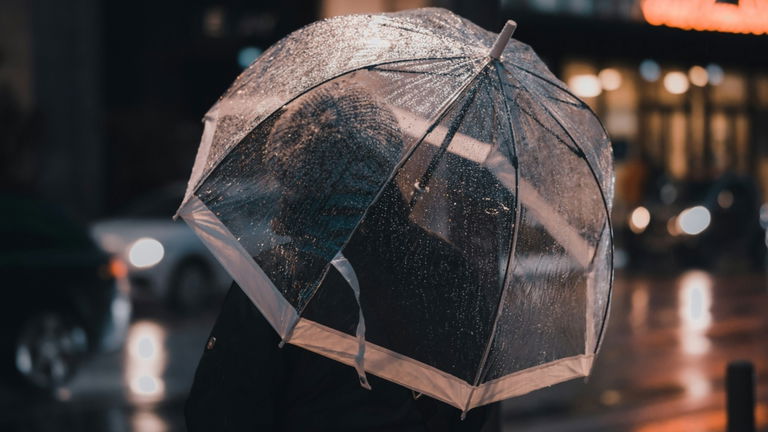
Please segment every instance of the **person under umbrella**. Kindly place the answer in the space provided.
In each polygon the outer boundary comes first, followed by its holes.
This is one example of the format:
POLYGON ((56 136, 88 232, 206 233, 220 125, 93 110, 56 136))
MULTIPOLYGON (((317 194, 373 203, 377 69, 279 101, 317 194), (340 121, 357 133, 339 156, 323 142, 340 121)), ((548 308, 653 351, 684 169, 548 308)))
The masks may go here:
MULTIPOLYGON (((338 327, 354 335, 368 303, 387 299, 367 299, 364 288, 380 283, 405 289, 419 282, 421 289, 440 289, 444 286, 472 286, 475 271, 454 247, 408 220, 408 206, 398 188, 392 184, 382 191, 375 205, 368 209, 389 176, 390 161, 399 158, 403 146, 395 115, 362 87, 351 82, 335 81, 292 103, 277 114, 263 146, 262 158, 283 191, 271 224, 273 231, 292 240, 267 249, 254 258, 276 284, 300 283, 291 276, 302 272, 301 267, 325 266, 334 256, 365 213, 370 224, 381 227, 375 232, 360 231, 347 245, 357 258, 350 263, 362 277, 360 307, 344 277, 332 265, 316 293, 327 301, 306 302, 305 316, 330 314, 316 308, 333 306, 338 327), (395 272, 384 251, 406 238, 427 252, 395 272), (449 275, 461 274, 466 280, 461 282, 442 280, 449 275), (429 286, 423 286, 424 274, 433 274, 429 286), (453 272, 440 271, 447 265, 453 272)), ((225 300, 198 367, 186 407, 187 426, 190 431, 243 430, 475 431, 493 427, 497 404, 472 410, 464 421, 460 420, 460 410, 377 377, 370 377, 370 391, 361 386, 353 368, 290 344, 279 349, 280 338, 239 286, 233 285, 225 300)), ((431 312, 449 322, 454 301, 448 292, 444 304, 430 304, 431 312)), ((373 338, 397 338, 398 330, 371 327, 373 338)), ((391 304, 391 313, 396 314, 415 306, 391 304)))
POLYGON ((613 275, 611 213, 613 170, 610 140, 594 113, 549 71, 530 47, 511 38, 517 24, 510 19, 498 35, 444 9, 426 8, 392 13, 343 16, 320 21, 295 32, 275 44, 241 74, 204 117, 205 126, 184 199, 176 214, 188 223, 279 336, 281 344, 292 344, 355 368, 361 386, 370 386, 366 372, 443 402, 465 414, 489 404, 590 374, 606 328, 613 275), (364 121, 365 114, 347 114, 335 129, 357 131, 358 138, 324 139, 311 128, 334 130, 333 111, 305 110, 305 116, 295 114, 317 94, 330 91, 336 102, 355 87, 373 102, 376 121, 364 121), (279 156, 297 145, 305 145, 301 155, 279 156), (380 130, 388 124, 399 140, 380 130), (361 134, 359 125, 373 124, 371 131, 361 134))

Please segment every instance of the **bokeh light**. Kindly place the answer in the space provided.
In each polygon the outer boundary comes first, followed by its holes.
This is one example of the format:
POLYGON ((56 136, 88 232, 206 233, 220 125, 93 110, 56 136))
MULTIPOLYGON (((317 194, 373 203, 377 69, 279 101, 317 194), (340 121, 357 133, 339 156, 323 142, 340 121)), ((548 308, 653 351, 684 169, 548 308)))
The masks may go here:
POLYGON ((709 227, 711 220, 711 215, 708 209, 702 206, 696 206, 682 211, 677 219, 677 222, 681 231, 686 234, 691 235, 698 235, 709 227))
POLYGON ((128 334, 126 346, 126 358, 125 381, 132 397, 144 401, 151 401, 160 400, 165 394, 165 383, 162 377, 166 367, 167 357, 165 344, 166 338, 166 330, 154 321, 138 321, 131 326, 128 334))
POLYGON ((595 97, 601 94, 602 90, 601 82, 597 76, 592 74, 581 74, 579 75, 575 75, 568 80, 568 86, 578 97, 595 97))
POLYGON ((146 268, 151 267, 157 264, 163 259, 165 251, 163 245, 157 240, 153 238, 145 237, 137 240, 133 243, 129 249, 128 256, 129 261, 134 267, 141 268, 146 268))
POLYGON ((722 83, 724 79, 725 74, 723 68, 717 64, 711 62, 706 68, 708 76, 708 80, 711 85, 718 85, 722 83))
POLYGON ((644 206, 640 206, 635 209, 632 212, 629 219, 629 226, 631 230, 635 233, 642 233, 646 229, 650 222, 651 218, 650 212, 644 206))
POLYGON ((621 87, 622 81, 622 76, 620 72, 616 69, 612 68, 607 68, 600 71, 598 75, 599 80, 603 90, 612 91, 616 90, 621 87))
POLYGON ((650 59, 646 59, 641 62, 639 66, 639 71, 642 78, 647 81, 651 82, 655 82, 660 78, 661 74, 661 69, 659 65, 656 61, 650 59))
POLYGON ((237 58, 238 65, 242 68, 245 69, 259 57, 263 52, 261 48, 253 46, 243 47, 238 53, 237 58))
POLYGON ((699 87, 703 87, 707 85, 709 79, 707 70, 701 66, 695 65, 689 69, 688 76, 692 84, 699 87))
POLYGON ((663 82, 665 88, 669 93, 676 94, 682 94, 686 92, 689 88, 689 83, 687 75, 685 73, 677 71, 673 71, 675 72, 670 72, 665 75, 663 82))

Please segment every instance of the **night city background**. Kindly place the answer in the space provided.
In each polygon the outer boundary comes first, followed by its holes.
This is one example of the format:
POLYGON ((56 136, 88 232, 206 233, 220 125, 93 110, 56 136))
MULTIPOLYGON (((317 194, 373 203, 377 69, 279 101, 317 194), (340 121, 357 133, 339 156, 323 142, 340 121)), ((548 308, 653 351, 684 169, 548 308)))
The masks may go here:
POLYGON ((166 432, 183 430, 183 403, 220 302, 231 280, 183 223, 170 220, 181 200, 202 133, 202 116, 246 66, 282 37, 316 20, 343 14, 384 12, 429 6, 445 7, 496 33, 509 18, 519 23, 514 37, 532 46, 549 68, 597 113, 612 139, 616 174, 613 218, 616 273, 609 326, 592 376, 503 402, 502 431, 726 431, 726 366, 743 359, 755 366, 757 430, 768 430, 768 254, 768 1, 764 0, 436 0, 190 1, 3 0, 0 4, 0 231, 7 240, 0 249, 0 279, 4 294, 0 319, 6 342, 1 350, 0 431, 123 431, 166 432), (35 348, 45 338, 47 370, 43 375, 33 371, 35 348))

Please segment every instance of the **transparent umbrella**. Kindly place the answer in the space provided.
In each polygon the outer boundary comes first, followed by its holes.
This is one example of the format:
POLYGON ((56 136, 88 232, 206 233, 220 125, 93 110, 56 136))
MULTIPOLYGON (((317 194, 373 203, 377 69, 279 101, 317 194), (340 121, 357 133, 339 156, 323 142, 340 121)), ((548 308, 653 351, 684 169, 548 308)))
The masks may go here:
POLYGON ((337 17, 312 24, 278 42, 247 68, 205 116, 205 129, 186 195, 178 213, 199 235, 284 340, 355 367, 363 386, 367 386, 366 371, 466 410, 588 374, 605 328, 612 280, 612 237, 609 216, 614 187, 610 143, 596 116, 551 73, 528 46, 510 38, 515 24, 510 22, 498 36, 444 9, 420 9, 396 13, 337 17))

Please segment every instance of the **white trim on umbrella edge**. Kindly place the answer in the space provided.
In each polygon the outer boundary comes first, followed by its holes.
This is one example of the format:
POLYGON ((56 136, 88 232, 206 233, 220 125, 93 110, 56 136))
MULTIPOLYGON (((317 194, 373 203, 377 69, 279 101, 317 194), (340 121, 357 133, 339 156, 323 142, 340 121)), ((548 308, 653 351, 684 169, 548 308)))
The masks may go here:
MULTIPOLYGON (((299 318, 296 311, 277 289, 271 281, 243 247, 215 215, 200 199, 193 195, 180 209, 179 214, 188 224, 234 279, 281 337, 291 343, 353 367, 359 347, 356 337, 330 328, 304 318, 299 318)), ((504 399, 525 394, 543 387, 588 375, 594 358, 593 354, 576 355, 526 369, 480 385, 472 392, 473 386, 461 379, 426 364, 366 341, 365 360, 365 371, 445 402, 459 409, 469 409, 504 399)))

